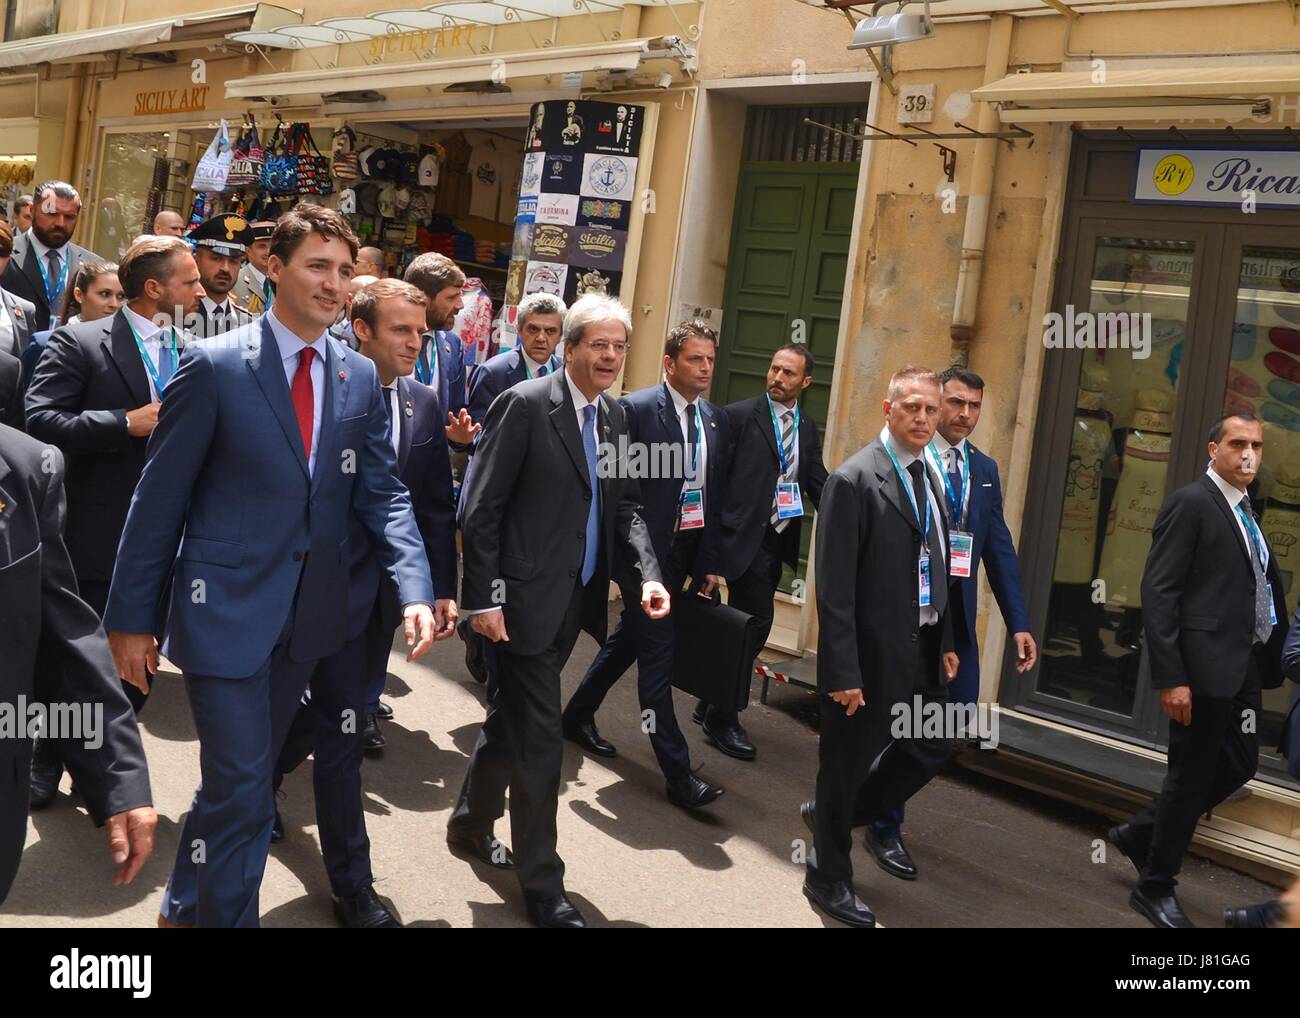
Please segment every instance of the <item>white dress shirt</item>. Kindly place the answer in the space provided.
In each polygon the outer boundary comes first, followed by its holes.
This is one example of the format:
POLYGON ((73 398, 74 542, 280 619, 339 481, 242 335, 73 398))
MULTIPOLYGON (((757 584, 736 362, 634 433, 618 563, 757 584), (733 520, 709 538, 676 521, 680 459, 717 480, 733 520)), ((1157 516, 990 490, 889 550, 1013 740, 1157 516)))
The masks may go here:
POLYGON ((229 297, 223 304, 217 304, 205 295, 201 299, 205 311, 208 316, 215 316, 216 314, 227 315, 231 314, 231 308, 229 302, 229 297))
MULTIPOLYGON (((769 407, 775 414, 779 429, 775 436, 779 448, 785 431, 786 418, 791 416, 795 413, 796 407, 787 407, 782 404, 774 402, 768 395, 769 407)), ((792 455, 788 463, 787 475, 798 481, 799 444, 797 431, 793 436, 792 455)))
POLYGON ((684 489, 691 488, 704 489, 707 476, 707 439, 704 433, 706 423, 700 410, 698 400, 688 404, 686 398, 669 383, 666 384, 673 403, 684 443, 683 450, 684 489), (688 406, 694 408, 699 439, 695 474, 691 474, 691 462, 692 450, 689 444, 688 406))
POLYGON ((293 380, 299 364, 301 351, 309 345, 316 353, 310 368, 314 399, 311 453, 309 460, 309 473, 314 474, 321 430, 326 374, 325 361, 328 349, 327 332, 323 331, 320 336, 309 344, 305 342, 279 321, 272 309, 265 314, 271 327, 281 353, 288 386, 292 392, 293 380))
MULTIPOLYGON (((584 413, 586 406, 597 403, 597 410, 594 428, 599 429, 599 413, 598 396, 597 401, 588 400, 578 388, 566 368, 564 375, 574 406, 580 438, 586 417, 584 413)), ((598 429, 595 434, 598 447, 600 439, 598 429)))
MULTIPOLYGON (((160 354, 162 345, 162 330, 155 322, 140 315, 127 305, 123 305, 123 311, 143 344, 156 370, 161 368, 160 354)), ((154 383, 152 375, 147 366, 145 370, 152 401, 157 402, 161 397, 154 383)))
MULTIPOLYGON (((938 454, 944 473, 957 472, 960 476, 963 472, 962 464, 969 454, 965 447, 967 439, 963 438, 954 445, 950 444, 937 429, 932 440, 935 450, 938 454)), ((966 491, 970 486, 970 478, 966 475, 962 497, 963 503, 967 503, 969 498, 966 491)), ((950 526, 956 528, 961 526, 961 521, 949 520, 950 526)), ((938 480, 941 486, 945 484, 945 479, 939 476, 938 480)))
MULTIPOLYGON (((1215 484, 1227 502, 1248 550, 1253 555, 1258 555, 1258 548, 1252 536, 1248 531, 1240 513, 1236 511, 1237 507, 1246 496, 1246 492, 1235 487, 1221 477, 1211 465, 1206 472, 1215 484)), ((1263 540, 1262 544, 1263 556, 1263 567, 1267 566, 1269 554, 1267 542, 1263 540)))
MULTIPOLYGON (((930 508, 931 526, 936 532, 946 574, 947 546, 944 537, 942 512, 935 497, 933 485, 928 482, 928 469, 925 473, 927 482, 924 486, 928 503, 930 508)), ((911 478, 907 471, 910 464, 920 458, 914 455, 895 440, 887 426, 880 432, 880 438, 894 454, 905 475, 903 480, 910 488, 911 478)), ((939 623, 939 615, 933 604, 933 590, 937 579, 935 570, 932 565, 931 577, 932 605, 919 607, 919 621, 922 626, 939 623)), ((924 510, 917 506, 918 510, 923 514, 918 524, 924 527, 924 510)), ((907 508, 903 511, 911 511, 911 500, 906 498, 907 508)))

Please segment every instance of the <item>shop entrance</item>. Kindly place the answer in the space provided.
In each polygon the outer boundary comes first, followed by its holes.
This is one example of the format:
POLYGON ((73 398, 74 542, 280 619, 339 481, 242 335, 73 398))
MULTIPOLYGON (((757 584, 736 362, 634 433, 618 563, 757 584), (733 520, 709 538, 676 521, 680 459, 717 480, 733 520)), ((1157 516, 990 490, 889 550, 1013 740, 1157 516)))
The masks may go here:
MULTIPOLYGON (((1137 145, 1094 140, 1077 143, 1053 322, 1049 322, 1043 392, 1021 560, 1042 651, 1041 665, 1028 676, 1017 676, 1008 661, 1001 698, 1005 704, 1148 746, 1163 746, 1168 726, 1150 682, 1143 635, 1140 584, 1155 516, 1167 493, 1205 472, 1208 428, 1224 412, 1249 410, 1265 421, 1265 463, 1251 495, 1282 570, 1289 609, 1296 609, 1300 555, 1300 249, 1297 212, 1131 203, 1137 145), (1091 312, 1094 346, 1087 345, 1086 314, 1091 312)), ((1275 749, 1294 686, 1265 692, 1261 732, 1261 775, 1287 782, 1275 749)), ((1250 148, 1243 135, 1229 145, 1216 137, 1211 147, 1250 148)))

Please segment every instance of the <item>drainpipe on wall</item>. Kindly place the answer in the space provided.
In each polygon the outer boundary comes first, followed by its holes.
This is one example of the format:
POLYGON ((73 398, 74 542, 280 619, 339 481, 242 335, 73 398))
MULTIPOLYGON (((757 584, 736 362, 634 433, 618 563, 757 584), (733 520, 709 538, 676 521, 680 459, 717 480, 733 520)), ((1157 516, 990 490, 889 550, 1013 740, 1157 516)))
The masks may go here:
MULTIPOLYGON (((969 346, 974 336, 977 310, 987 236, 989 207, 998 151, 1001 141, 981 137, 975 143, 975 150, 950 334, 953 346, 951 361, 964 367, 968 362, 969 346)), ((988 84, 1005 76, 1008 67, 1013 17, 1003 14, 993 17, 990 26, 983 83, 988 84)), ((998 114, 992 103, 981 103, 976 128, 982 132, 994 132, 1000 129, 998 114)))

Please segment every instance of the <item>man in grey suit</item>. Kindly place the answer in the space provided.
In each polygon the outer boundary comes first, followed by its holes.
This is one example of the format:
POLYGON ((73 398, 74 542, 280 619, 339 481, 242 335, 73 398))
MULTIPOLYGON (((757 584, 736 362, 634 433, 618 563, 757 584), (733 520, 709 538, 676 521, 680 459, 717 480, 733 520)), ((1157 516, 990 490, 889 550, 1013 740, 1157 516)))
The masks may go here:
POLYGON ((577 301, 565 317, 565 370, 521 383, 501 394, 489 409, 463 498, 464 608, 475 630, 489 641, 489 710, 448 829, 449 843, 491 863, 506 856, 492 837, 493 822, 502 815, 506 786, 511 790, 511 823, 517 871, 531 920, 540 927, 584 928, 585 920, 564 893, 564 865, 557 852, 556 814, 563 756, 560 676, 582 628, 602 643, 606 634, 610 577, 640 593, 642 610, 654 620, 667 616, 670 604, 639 502, 638 485, 609 453, 627 444, 626 412, 604 393, 621 371, 631 331, 630 314, 616 299, 591 294, 577 301))
POLYGON ((63 181, 47 181, 38 186, 34 194, 31 229, 14 238, 12 259, 0 277, 0 287, 32 303, 35 308, 35 323, 30 332, 41 332, 61 324, 53 319, 57 316, 65 290, 82 261, 99 259, 94 253, 71 242, 82 208, 82 200, 75 188, 63 181))
MULTIPOLYGON (((63 510, 63 460, 58 451, 0 424, 0 662, 0 705, 25 718, 33 701, 83 708, 72 713, 101 719, 96 733, 85 727, 79 738, 53 731, 96 825, 107 825, 111 853, 118 868, 114 884, 129 883, 151 855, 156 819, 142 744, 131 707, 122 690, 96 613, 78 597, 76 582, 60 532, 63 510), (35 677, 38 642, 61 666, 44 677, 48 687, 36 690, 35 677)), ((25 737, 0 739, 0 903, 4 902, 18 867, 27 828, 27 786, 31 740, 25 737)))

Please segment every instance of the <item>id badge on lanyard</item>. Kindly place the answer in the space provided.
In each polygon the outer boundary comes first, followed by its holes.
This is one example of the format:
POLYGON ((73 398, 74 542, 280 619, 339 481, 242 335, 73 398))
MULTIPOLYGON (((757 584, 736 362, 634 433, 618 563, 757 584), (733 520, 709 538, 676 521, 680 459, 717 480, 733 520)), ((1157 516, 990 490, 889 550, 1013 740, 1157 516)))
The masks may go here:
POLYGON ((777 511, 778 519, 789 519, 803 516, 800 488, 798 482, 778 482, 776 496, 777 511))
POLYGON ((681 495, 680 530, 689 530, 701 528, 705 525, 703 506, 703 490, 696 488, 684 490, 681 495))
POLYGON ((973 535, 967 532, 959 531, 951 531, 949 535, 949 560, 948 565, 950 577, 959 578, 969 578, 971 574, 973 550, 973 535))
POLYGON ((930 560, 928 551, 923 550, 919 559, 919 606, 928 608, 931 604, 931 579, 930 560))

